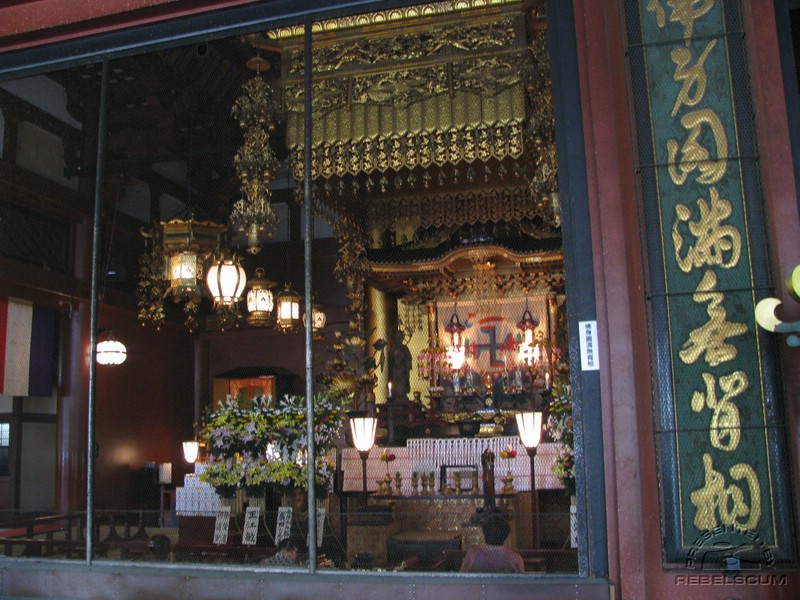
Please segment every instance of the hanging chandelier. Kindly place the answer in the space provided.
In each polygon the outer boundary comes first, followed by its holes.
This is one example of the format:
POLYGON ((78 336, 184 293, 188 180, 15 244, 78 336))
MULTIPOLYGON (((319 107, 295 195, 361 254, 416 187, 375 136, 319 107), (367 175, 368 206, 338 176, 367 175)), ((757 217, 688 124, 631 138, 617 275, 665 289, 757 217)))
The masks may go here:
POLYGON ((454 303, 453 313, 448 323, 444 328, 446 332, 450 334, 451 338, 451 346, 458 351, 462 346, 462 334, 466 327, 461 323, 457 313, 456 307, 454 303))
POLYGON ((270 133, 275 129, 275 116, 277 112, 272 89, 261 76, 257 75, 244 84, 243 93, 232 106, 231 113, 243 130, 244 142, 234 157, 234 166, 240 181, 241 198, 235 203, 229 217, 232 229, 245 237, 246 252, 258 254, 262 247, 261 237, 271 235, 271 230, 277 222, 277 217, 270 203, 271 193, 269 186, 274 179, 277 168, 277 159, 270 145, 270 133))
POLYGON ((454 303, 453 314, 444 329, 451 337, 451 345, 446 348, 447 359, 452 369, 455 370, 461 369, 465 362, 466 358, 466 351, 462 342, 462 333, 466 328, 460 321, 457 311, 455 301, 454 303))

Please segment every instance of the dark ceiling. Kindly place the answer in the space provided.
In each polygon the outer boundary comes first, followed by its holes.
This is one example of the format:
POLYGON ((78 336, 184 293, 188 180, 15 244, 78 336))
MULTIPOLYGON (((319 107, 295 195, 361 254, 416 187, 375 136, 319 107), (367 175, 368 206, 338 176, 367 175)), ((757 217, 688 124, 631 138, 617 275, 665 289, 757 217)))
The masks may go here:
MULTIPOLYGON (((110 177, 135 178, 149 185, 153 189, 168 194, 187 206, 200 218, 225 218, 237 194, 238 184, 231 159, 242 142, 241 132, 229 109, 242 92, 241 85, 255 74, 247 66, 257 52, 238 38, 227 38, 110 61, 105 174, 110 177)), ((51 77, 66 87, 69 101, 68 109, 80 122, 97 114, 98 88, 101 70, 98 65, 88 65, 54 73, 51 77)), ((268 79, 278 72, 279 53, 261 51, 261 65, 268 68, 262 73, 268 79)), ((273 146, 280 159, 286 156, 280 125, 273 137, 273 146)), ((178 215, 159 215, 154 205, 151 215, 153 219, 170 218, 178 215)), ((90 164, 78 162, 72 168, 92 168, 90 164)))
MULTIPOLYGON (((497 9, 457 11, 391 25, 367 16, 315 37, 315 118, 328 129, 341 125, 344 133, 324 134, 314 141, 321 171, 314 174, 314 196, 331 222, 342 217, 367 244, 376 231, 387 241, 380 258, 389 262, 411 261, 416 253, 467 245, 462 237, 519 251, 557 253, 561 227, 549 211, 556 175, 545 17, 540 2, 509 4, 497 9), (341 147, 354 158, 380 136, 399 146, 398 162, 341 171, 324 171, 325 152, 341 147), (411 124, 416 109, 429 124, 411 124), (381 115, 394 119, 397 129, 388 128, 381 115), (429 150, 433 161, 419 158, 429 150)), ((135 284, 136 263, 144 247, 139 231, 157 221, 190 216, 224 222, 242 193, 232 159, 243 142, 242 130, 230 112, 245 83, 258 73, 272 84, 283 112, 269 140, 279 164, 271 201, 299 214, 290 162, 298 159, 298 106, 302 107, 302 36, 269 38, 260 33, 190 44, 109 61, 104 216, 113 216, 114 239, 109 261, 125 267, 128 287, 135 284), (147 190, 135 211, 122 201, 134 183, 147 190)), ((79 145, 65 150, 66 172, 93 181, 101 67, 94 63, 47 74, 66 89, 69 113, 84 125, 79 145)), ((402 274, 386 285, 403 286, 402 274)), ((299 243, 297 218, 291 239, 299 243)), ((450 266, 441 275, 453 276, 450 266)))

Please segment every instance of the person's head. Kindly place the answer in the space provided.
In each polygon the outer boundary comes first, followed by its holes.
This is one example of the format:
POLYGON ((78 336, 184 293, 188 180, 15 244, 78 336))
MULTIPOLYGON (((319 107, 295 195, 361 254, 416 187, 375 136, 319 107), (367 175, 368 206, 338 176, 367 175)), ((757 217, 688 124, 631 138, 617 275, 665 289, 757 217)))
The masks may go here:
POLYGON ((283 539, 278 543, 277 548, 278 552, 283 552, 291 557, 293 561, 297 562, 307 551, 306 543, 300 536, 290 536, 283 539))
POLYGON ((510 532, 509 517, 507 514, 497 511, 492 511, 484 516, 480 522, 485 541, 488 545, 497 546, 502 546, 510 532))

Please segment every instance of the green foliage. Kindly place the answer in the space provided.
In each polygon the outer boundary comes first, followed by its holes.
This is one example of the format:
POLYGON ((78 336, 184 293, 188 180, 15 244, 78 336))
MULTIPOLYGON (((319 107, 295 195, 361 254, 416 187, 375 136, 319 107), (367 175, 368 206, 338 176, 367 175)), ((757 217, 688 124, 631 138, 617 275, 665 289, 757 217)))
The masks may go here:
POLYGON ((568 495, 575 495, 575 473, 574 440, 571 388, 562 377, 554 381, 552 392, 554 397, 548 408, 548 417, 547 426, 554 440, 560 444, 559 451, 552 469, 563 484, 568 495))
MULTIPOLYGON (((208 448, 209 464, 199 478, 215 487, 220 495, 228 495, 237 488, 243 488, 254 494, 263 492, 267 485, 274 484, 289 487, 307 487, 306 401, 304 397, 286 395, 272 408, 269 396, 256 397, 245 409, 230 397, 220 402, 217 409, 207 415, 201 435, 208 448)), ((316 457, 316 483, 324 488, 330 484, 334 471, 330 456, 346 416, 346 400, 334 398, 326 394, 318 394, 314 400, 314 430, 316 457)))

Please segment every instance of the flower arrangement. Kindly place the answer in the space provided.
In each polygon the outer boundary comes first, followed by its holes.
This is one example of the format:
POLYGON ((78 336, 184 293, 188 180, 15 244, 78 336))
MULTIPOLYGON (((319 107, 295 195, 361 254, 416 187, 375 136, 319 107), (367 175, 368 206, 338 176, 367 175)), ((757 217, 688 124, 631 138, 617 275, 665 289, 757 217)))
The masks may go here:
POLYGON ((509 460, 517 457, 517 452, 510 443, 507 447, 500 452, 500 458, 509 460))
POLYGON ((380 460, 386 463, 387 476, 389 473, 389 463, 394 461, 396 459, 396 455, 394 453, 390 453, 387 449, 384 449, 380 456, 380 460))
POLYGON ((553 385, 553 397, 548 409, 547 427, 554 441, 560 444, 559 451, 552 469, 564 486, 568 495, 575 495, 575 472, 574 439, 571 392, 569 384, 564 383, 563 379, 558 379, 553 385))
MULTIPOLYGON (((253 399, 248 407, 243 408, 229 396, 218 404, 218 408, 207 415, 201 436, 207 443, 210 461, 200 478, 214 487, 221 497, 232 497, 237 489, 245 489, 250 496, 263 496, 268 485, 275 484, 291 488, 296 487, 307 488, 306 402, 304 397, 286 395, 272 408, 270 397, 262 396, 253 399)), ((330 455, 346 415, 344 401, 320 393, 314 398, 316 465, 316 482, 321 490, 328 490, 335 470, 330 455)))

